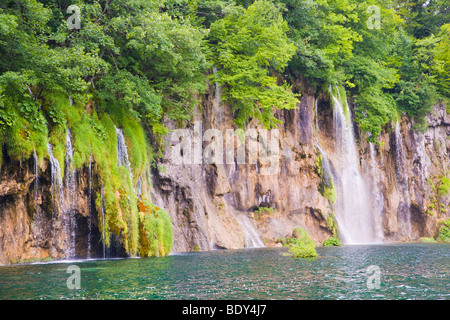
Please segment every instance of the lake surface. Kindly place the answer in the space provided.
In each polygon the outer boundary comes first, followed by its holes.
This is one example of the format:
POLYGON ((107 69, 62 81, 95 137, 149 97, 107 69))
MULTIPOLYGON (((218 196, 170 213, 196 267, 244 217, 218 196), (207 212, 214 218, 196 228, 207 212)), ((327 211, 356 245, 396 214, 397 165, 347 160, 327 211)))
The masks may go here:
POLYGON ((24 265, 0 266, 0 299, 443 299, 450 300, 450 244, 388 244, 384 245, 330 247, 316 248, 320 257, 313 259, 296 259, 283 255, 287 248, 266 248, 187 253, 158 258, 63 261, 24 265), (66 280, 72 275, 66 271, 71 264, 80 267, 80 289, 68 289, 66 280), (379 286, 375 285, 379 274, 379 286))

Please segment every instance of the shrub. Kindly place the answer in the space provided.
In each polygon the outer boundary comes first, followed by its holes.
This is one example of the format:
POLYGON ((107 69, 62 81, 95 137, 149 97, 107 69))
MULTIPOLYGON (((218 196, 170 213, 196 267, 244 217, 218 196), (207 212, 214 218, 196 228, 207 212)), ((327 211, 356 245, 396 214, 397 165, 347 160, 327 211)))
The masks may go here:
POLYGON ((448 194, 449 194, 450 190, 450 180, 448 177, 444 176, 440 179, 440 184, 438 190, 439 190, 439 194, 440 196, 444 196, 448 194))
POLYGON ((291 256, 295 258, 308 258, 317 257, 317 254, 314 243, 310 237, 304 229, 299 227, 294 229, 293 233, 295 240, 290 245, 290 249, 285 255, 291 256))
POLYGON ((276 212, 276 208, 268 207, 259 207, 254 211, 255 217, 256 219, 260 219, 262 215, 266 214, 270 215, 276 212))
POLYGON ((440 224, 442 224, 443 225, 437 238, 437 240, 441 241, 445 243, 450 243, 450 219, 448 219, 440 222, 440 224))
POLYGON ((331 237, 327 239, 323 242, 323 246, 340 246, 342 245, 338 238, 336 237, 331 237))

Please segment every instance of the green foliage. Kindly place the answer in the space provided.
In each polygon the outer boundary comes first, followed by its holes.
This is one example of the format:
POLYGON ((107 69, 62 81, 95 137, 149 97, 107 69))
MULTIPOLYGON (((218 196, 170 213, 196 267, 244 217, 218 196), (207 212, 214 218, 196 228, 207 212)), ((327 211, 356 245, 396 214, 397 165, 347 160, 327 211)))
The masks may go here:
POLYGON ((277 211, 276 208, 268 207, 258 207, 254 212, 255 217, 256 219, 260 219, 263 215, 271 215, 277 211))
POLYGON ((440 241, 447 243, 450 243, 450 227, 446 226, 445 226, 441 228, 441 230, 437 239, 440 241))
POLYGON ((323 169, 323 159, 321 153, 317 152, 315 160, 315 171, 319 176, 321 180, 318 189, 321 194, 333 204, 337 201, 337 194, 336 190, 331 173, 323 169))
POLYGON ((139 214, 140 242, 140 256, 164 256, 169 254, 172 248, 173 236, 172 226, 170 218, 165 210, 156 207, 147 201, 145 200, 139 203, 140 210, 139 214))
POLYGON ((209 37, 213 62, 218 68, 216 81, 224 86, 223 97, 232 106, 236 116, 234 121, 241 128, 252 119, 255 118, 267 128, 275 127, 280 122, 273 114, 276 109, 290 109, 295 108, 298 100, 286 83, 279 84, 273 72, 282 72, 295 51, 295 47, 289 40, 286 33, 288 29, 287 24, 282 18, 280 7, 268 0, 257 0, 246 9, 235 6, 231 6, 224 18, 213 23, 209 37))
POLYGON ((323 242, 323 246, 340 246, 342 245, 338 238, 336 237, 331 237, 327 239, 323 242))
POLYGON ((317 257, 317 254, 314 243, 305 230, 299 227, 296 227, 293 232, 294 238, 295 240, 290 243, 290 247, 288 252, 284 254, 290 256, 296 258, 310 258, 317 257))
POLYGON ((440 183, 438 188, 440 197, 441 196, 445 196, 450 193, 450 180, 448 177, 444 176, 442 176, 440 180, 440 183))
POLYGON ((436 243, 436 240, 434 238, 430 237, 423 237, 419 238, 419 241, 423 243, 436 243))

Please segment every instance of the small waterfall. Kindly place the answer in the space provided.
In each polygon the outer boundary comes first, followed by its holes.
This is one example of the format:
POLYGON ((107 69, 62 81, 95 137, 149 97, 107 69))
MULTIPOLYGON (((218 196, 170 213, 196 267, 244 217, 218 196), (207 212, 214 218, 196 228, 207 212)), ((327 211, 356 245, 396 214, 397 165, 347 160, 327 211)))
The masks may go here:
POLYGON ((133 181, 133 177, 129 160, 128 151, 127 153, 127 148, 122 130, 116 127, 115 126, 117 137, 117 152, 118 166, 123 166, 127 168, 129 172, 131 181, 133 181))
POLYGON ((370 205, 369 191, 360 171, 359 164, 359 157, 357 151, 350 111, 346 99, 342 99, 333 95, 330 86, 330 92, 332 96, 334 110, 333 113, 334 134, 336 158, 333 164, 336 174, 334 177, 335 186, 337 191, 337 200, 335 206, 335 215, 342 234, 344 243, 349 244, 353 244, 372 243, 377 241, 370 205), (343 101, 344 105, 339 101, 343 101))
POLYGON ((318 100, 316 97, 314 100, 315 119, 315 129, 317 133, 319 130, 318 113, 318 100))
POLYGON ((51 144, 47 144, 50 159, 51 169, 51 183, 52 197, 55 202, 59 204, 63 203, 62 202, 63 190, 63 182, 61 173, 61 169, 58 160, 54 157, 53 153, 53 149, 51 144))
MULTIPOLYGON (((216 105, 217 107, 220 106, 221 98, 221 88, 218 82, 215 82, 215 95, 216 105)), ((213 67, 213 72, 216 78, 218 77, 217 74, 217 68, 215 67, 213 67)))
POLYGON ((382 223, 384 208, 384 196, 380 188, 380 184, 378 175, 376 170, 378 165, 375 154, 375 148, 374 144, 370 142, 369 145, 370 149, 371 165, 372 191, 372 209, 374 213, 375 227, 376 234, 378 239, 383 239, 384 233, 383 235, 382 223))
POLYGON ((68 253, 68 257, 75 257, 76 237, 76 219, 75 215, 76 199, 76 174, 73 163, 73 148, 72 137, 70 129, 67 128, 66 139, 65 171, 66 169, 65 179, 67 188, 66 189, 66 200, 68 203, 65 212, 67 219, 65 226, 66 231, 69 238, 70 236, 70 245, 68 253))
POLYGON ((34 169, 35 177, 34 186, 34 190, 35 204, 37 199, 38 194, 39 180, 39 160, 35 149, 34 152, 34 169))
POLYGON ((91 153, 89 161, 88 174, 88 202, 89 207, 88 224, 88 230, 87 249, 87 257, 90 258, 91 256, 91 251, 92 231, 92 155, 91 153))
POLYGON ((244 233, 245 241, 244 247, 247 248, 252 248, 265 247, 265 246, 263 242, 258 235, 256 230, 251 221, 247 215, 241 215, 241 217, 237 219, 241 226, 244 233))
POLYGON ((410 238, 411 236, 411 213, 410 211, 411 203, 409 191, 409 178, 406 165, 406 155, 403 146, 403 140, 400 128, 400 124, 397 120, 395 127, 395 133, 396 169, 396 178, 399 185, 402 198, 402 202, 400 202, 397 215, 398 219, 399 230, 403 230, 402 231, 404 235, 410 238))
POLYGON ((105 241, 106 237, 105 230, 105 211, 104 206, 105 208, 105 202, 103 194, 103 188, 102 186, 101 193, 101 206, 102 224, 102 244, 103 254, 103 258, 106 258, 106 248, 105 241))

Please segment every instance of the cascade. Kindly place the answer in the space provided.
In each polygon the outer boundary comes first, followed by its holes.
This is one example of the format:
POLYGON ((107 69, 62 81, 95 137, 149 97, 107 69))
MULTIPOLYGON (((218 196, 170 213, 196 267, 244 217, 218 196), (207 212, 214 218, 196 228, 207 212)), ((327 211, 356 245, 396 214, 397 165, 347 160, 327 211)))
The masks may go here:
POLYGON ((318 100, 315 96, 314 102, 315 118, 315 129, 317 133, 319 131, 318 114, 318 100))
POLYGON ((248 216, 244 214, 239 216, 241 217, 236 220, 240 223, 240 224, 244 233, 244 237, 245 241, 244 246, 246 248, 252 248, 265 247, 264 243, 258 235, 253 225, 248 216))
POLYGON ((34 186, 34 190, 35 204, 38 195, 39 179, 39 160, 35 149, 34 152, 34 169, 35 177, 34 186))
POLYGON ((133 177, 129 160, 128 152, 127 151, 127 147, 125 143, 125 141, 122 130, 116 127, 115 128, 117 136, 117 152, 118 166, 123 166, 127 168, 129 172, 131 181, 133 181, 133 177))
POLYGON ((50 159, 51 171, 51 189, 52 197, 53 199, 56 203, 61 205, 62 201, 63 188, 63 184, 60 166, 58 160, 54 157, 53 153, 53 149, 51 144, 47 144, 50 159))
POLYGON ((92 180, 92 155, 91 153, 89 161, 88 174, 88 206, 89 204, 88 226, 87 255, 89 259, 91 255, 91 251, 92 231, 92 180))
POLYGON ((403 148, 403 140, 402 135, 400 129, 400 125, 397 120, 395 127, 395 135, 396 169, 396 177, 398 185, 399 183, 402 200, 399 205, 398 212, 398 221, 399 229, 406 237, 411 237, 411 214, 410 210, 411 202, 409 192, 409 179, 407 171, 406 162, 406 156, 405 152, 403 148))
POLYGON ((72 137, 70 129, 67 129, 66 138, 66 144, 65 167, 66 172, 65 176, 66 190, 65 189, 66 197, 65 195, 66 200, 65 217, 66 221, 65 226, 65 231, 70 241, 70 245, 69 250, 67 253, 68 257, 75 257, 76 233, 76 221, 75 217, 76 195, 76 182, 75 171, 73 163, 73 148, 72 137))
POLYGON ((374 144, 370 142, 369 144, 370 152, 371 165, 370 167, 371 171, 372 187, 372 209, 374 214, 375 228, 376 234, 378 239, 383 239, 383 234, 382 223, 384 208, 384 196, 380 188, 380 184, 378 175, 376 171, 378 166, 375 154, 375 148, 374 144))
POLYGON ((103 194, 103 188, 102 186, 101 193, 101 206, 102 224, 102 244, 103 254, 103 258, 106 258, 106 254, 105 237, 105 212, 104 205, 105 207, 105 202, 103 194))
POLYGON ((335 216, 345 244, 355 244, 372 243, 378 241, 375 231, 375 224, 372 214, 370 204, 369 188, 365 182, 359 168, 359 159, 357 151, 350 111, 345 97, 339 97, 339 90, 336 89, 338 96, 334 95, 330 87, 333 103, 333 115, 334 135, 335 153, 333 165, 336 173, 334 179, 337 195, 337 200, 335 206, 335 216))
MULTIPOLYGON (((51 189, 52 201, 55 206, 59 206, 62 210, 61 206, 63 202, 63 182, 62 178, 60 165, 57 159, 54 157, 52 145, 49 143, 47 146, 50 160, 51 172, 51 189)), ((57 228, 54 227, 58 225, 58 210, 54 209, 52 216, 52 234, 53 242, 56 243, 56 234, 57 228)))

